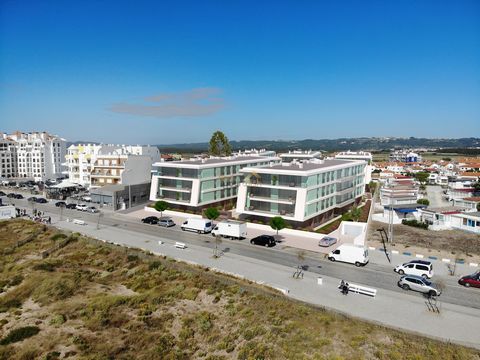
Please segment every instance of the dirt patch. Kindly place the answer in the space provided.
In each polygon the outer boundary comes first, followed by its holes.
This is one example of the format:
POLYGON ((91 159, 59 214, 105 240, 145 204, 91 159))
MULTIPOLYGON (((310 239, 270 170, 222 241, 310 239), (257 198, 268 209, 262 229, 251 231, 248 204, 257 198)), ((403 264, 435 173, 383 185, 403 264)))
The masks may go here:
MULTIPOLYGON (((423 254, 428 255, 443 255, 449 258, 455 257, 471 261, 480 258, 480 235, 465 232, 458 230, 435 231, 422 229, 404 225, 394 225, 394 242, 396 249, 400 251, 405 250, 418 251, 423 254)), ((377 229, 383 228, 387 229, 388 225, 380 222, 372 221, 369 227, 368 239, 371 246, 381 245, 381 236, 377 229)))

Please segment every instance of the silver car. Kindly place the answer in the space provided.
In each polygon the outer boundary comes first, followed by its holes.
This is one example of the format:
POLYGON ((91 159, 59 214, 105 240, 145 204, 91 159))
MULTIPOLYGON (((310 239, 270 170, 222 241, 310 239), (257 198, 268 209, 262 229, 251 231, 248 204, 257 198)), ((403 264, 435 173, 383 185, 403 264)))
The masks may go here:
POLYGON ((402 276, 398 282, 398 286, 405 290, 411 290, 421 292, 427 294, 431 296, 438 296, 441 294, 441 290, 433 283, 426 279, 420 276, 412 275, 406 275, 402 276))

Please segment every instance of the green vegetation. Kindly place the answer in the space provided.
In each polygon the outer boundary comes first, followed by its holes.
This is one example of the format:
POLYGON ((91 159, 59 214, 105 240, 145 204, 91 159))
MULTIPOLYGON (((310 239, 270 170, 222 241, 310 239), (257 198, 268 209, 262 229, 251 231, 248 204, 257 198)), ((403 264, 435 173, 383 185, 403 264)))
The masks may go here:
POLYGON ((210 155, 217 156, 230 156, 232 152, 232 149, 228 139, 223 132, 219 131, 215 131, 217 132, 214 132, 210 140, 209 145, 209 151, 210 155))
POLYGON ((217 219, 218 218, 220 214, 217 208, 213 207, 208 207, 204 212, 204 214, 208 219, 213 220, 217 219))
POLYGON ((276 230, 278 236, 278 234, 279 230, 281 230, 285 228, 287 224, 285 220, 280 216, 276 216, 272 218, 271 218, 269 223, 270 227, 274 230, 276 230))
POLYGON ((425 184, 428 180, 430 174, 427 172, 418 172, 416 173, 415 174, 415 179, 419 181, 421 184, 425 184))
POLYGON ((417 202, 417 204, 426 205, 427 207, 430 203, 428 199, 424 198, 420 199, 418 199, 417 202))
POLYGON ((160 213, 160 217, 162 217, 162 215, 163 211, 167 210, 169 206, 170 205, 166 202, 162 200, 158 200, 160 201, 155 202, 154 206, 155 210, 159 211, 160 213))
POLYGON ((25 339, 33 336, 39 333, 40 331, 39 327, 33 326, 27 326, 25 327, 17 328, 9 332, 7 336, 4 338, 0 340, 0 345, 5 345, 21 341, 25 339))
POLYGON ((403 225, 407 225, 409 226, 416 227, 424 229, 428 229, 428 227, 429 225, 425 223, 417 221, 418 220, 411 220, 403 219, 402 222, 403 225))
MULTIPOLYGON (((48 260, 41 260, 38 255, 53 244, 52 237, 60 233, 49 227, 34 240, 0 257, 0 279, 5 285, 5 292, 0 298, 0 305, 2 309, 0 359, 53 359, 69 357, 83 359, 343 359, 480 359, 480 352, 459 346, 427 339, 364 322, 293 301, 268 288, 161 257, 150 256, 140 251, 121 248, 79 236, 77 240, 51 253, 48 260), (22 276, 15 279, 15 287, 7 284, 16 275, 22 276)), ((0 251, 29 236, 42 225, 22 220, 0 222, 0 251)))

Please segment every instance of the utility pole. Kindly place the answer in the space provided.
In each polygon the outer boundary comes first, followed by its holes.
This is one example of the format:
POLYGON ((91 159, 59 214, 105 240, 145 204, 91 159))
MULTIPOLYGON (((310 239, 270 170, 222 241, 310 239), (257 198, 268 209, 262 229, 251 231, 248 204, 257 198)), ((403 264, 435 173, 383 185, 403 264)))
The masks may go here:
POLYGON ((97 227, 96 227, 98 231, 100 228, 100 220, 102 216, 103 218, 103 212, 100 211, 98 214, 97 223, 97 227))

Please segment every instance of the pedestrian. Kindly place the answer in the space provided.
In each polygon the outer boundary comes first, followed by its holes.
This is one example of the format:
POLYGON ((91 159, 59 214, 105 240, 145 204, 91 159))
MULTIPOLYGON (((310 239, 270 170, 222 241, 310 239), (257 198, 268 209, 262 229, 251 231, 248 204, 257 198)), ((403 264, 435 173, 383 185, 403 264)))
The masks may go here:
POLYGON ((48 224, 51 224, 51 218, 49 215, 48 220, 48 224))
POLYGON ((348 282, 345 282, 343 289, 343 291, 344 295, 348 295, 349 290, 349 286, 348 282))

